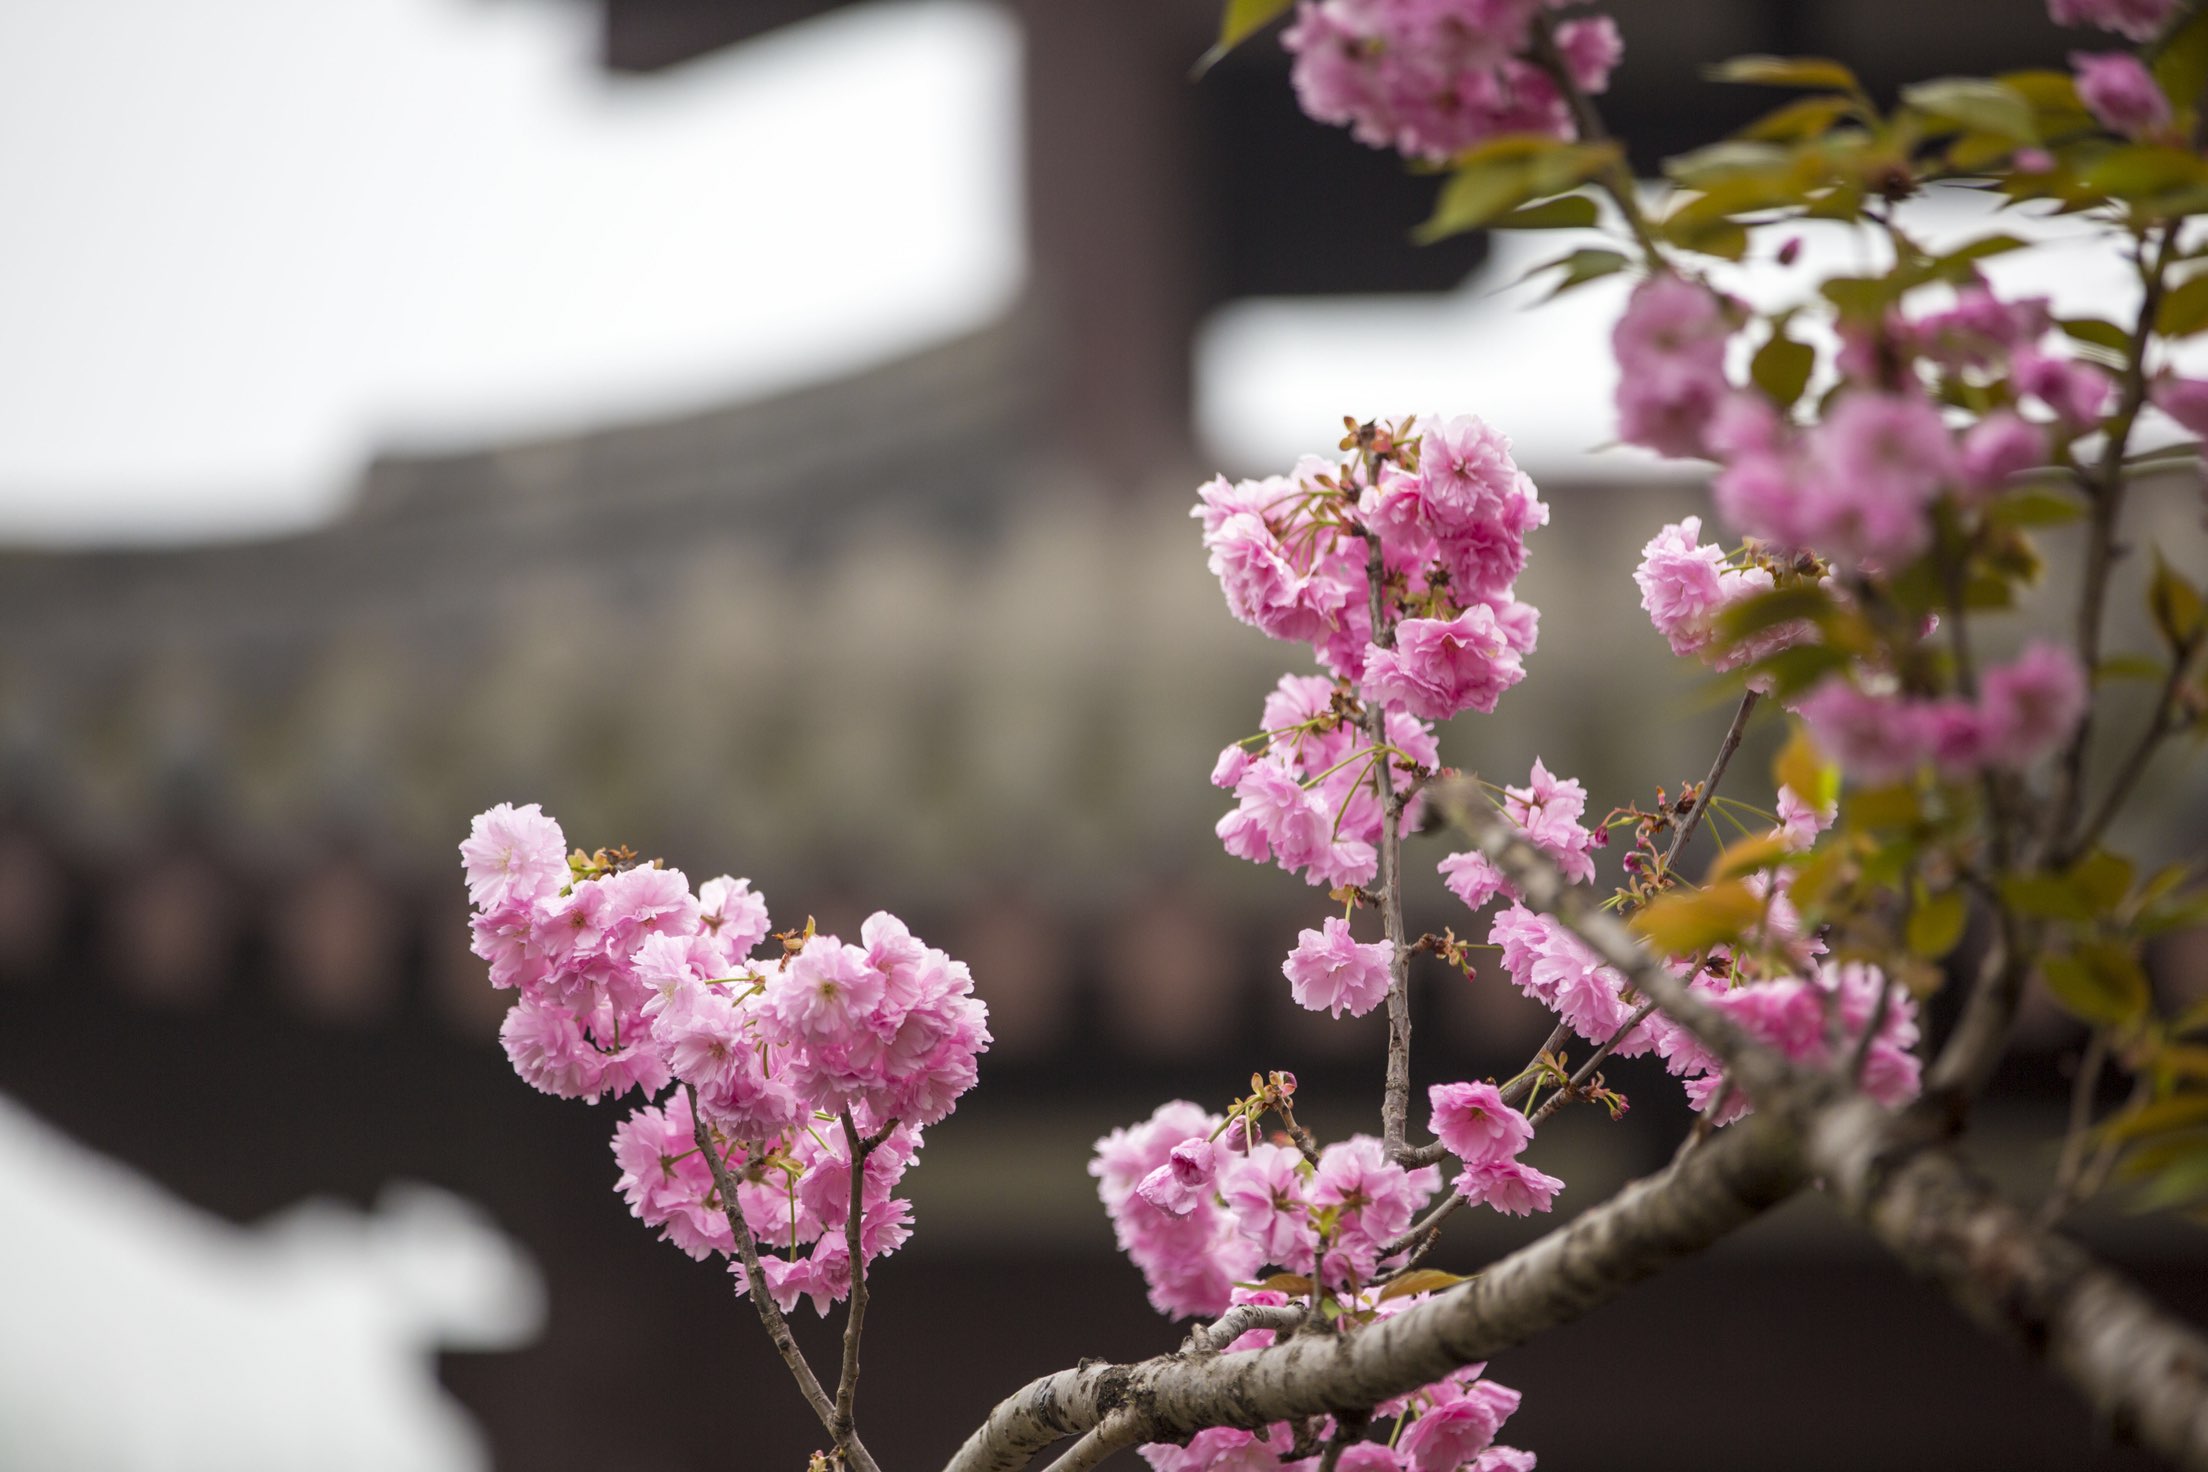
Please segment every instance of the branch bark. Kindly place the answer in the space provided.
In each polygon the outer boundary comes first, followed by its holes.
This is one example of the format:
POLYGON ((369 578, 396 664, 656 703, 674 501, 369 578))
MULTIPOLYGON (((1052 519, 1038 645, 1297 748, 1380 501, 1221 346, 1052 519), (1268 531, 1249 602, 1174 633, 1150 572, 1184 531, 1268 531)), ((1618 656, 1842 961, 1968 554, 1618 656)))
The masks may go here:
POLYGON ((1040 1379, 1000 1404, 948 1464, 947 1472, 1012 1472, 1056 1439, 1110 1429, 1076 1447, 1181 1439, 1212 1425, 1257 1429, 1275 1421, 1360 1411, 1574 1318, 1671 1262, 1700 1251, 1817 1176, 1842 1209, 1913 1271, 1935 1283, 1966 1313, 2064 1379, 2111 1427, 2184 1467, 2208 1472, 2208 1341, 2062 1236, 2036 1228, 1948 1149, 1938 1111, 1890 1113, 1856 1091, 1846 1075, 1798 1068, 1762 1047, 1698 997, 1585 892, 1567 886, 1551 861, 1463 792, 1439 795, 1534 908, 1552 914, 1727 1062, 1730 1086, 1746 1088, 1758 1112, 1475 1278, 1391 1318, 1350 1333, 1301 1335, 1272 1348, 1239 1355, 1171 1355, 1133 1365, 1089 1364, 1040 1379))
POLYGON ((1137 1440, 1178 1440, 1211 1426, 1257 1427, 1311 1415, 1349 1414, 1431 1382, 1463 1364, 1490 1357, 1608 1301, 1633 1283, 1706 1247, 1796 1190, 1804 1181, 1780 1128, 1751 1119, 1678 1165, 1625 1188, 1616 1197, 1488 1268, 1480 1277, 1356 1333, 1302 1335, 1269 1349, 1234 1355, 1169 1355, 1131 1365, 1092 1363, 1038 1379, 999 1405, 946 1465, 946 1472, 1017 1472, 1036 1453, 1062 1437, 1084 1435, 1109 1418, 1141 1428, 1137 1440))

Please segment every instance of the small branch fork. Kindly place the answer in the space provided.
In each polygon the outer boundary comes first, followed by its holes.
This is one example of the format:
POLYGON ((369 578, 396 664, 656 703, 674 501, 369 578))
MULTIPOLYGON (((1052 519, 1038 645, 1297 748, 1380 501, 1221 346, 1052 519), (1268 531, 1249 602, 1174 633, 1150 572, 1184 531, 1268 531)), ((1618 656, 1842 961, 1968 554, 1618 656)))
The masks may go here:
POLYGON ((1704 1001, 1587 895, 1567 885, 1551 860, 1490 813, 1467 782, 1436 794, 1535 910, 1552 915, 1724 1061, 1730 1083, 1754 1100, 1757 1112, 1469 1281, 1351 1334, 1304 1334, 1247 1355, 1170 1355, 1133 1365, 1091 1363, 1039 1379, 998 1405, 947 1465, 947 1472, 1013 1472, 1051 1442, 1109 1425, 1113 1444, 1182 1439, 1211 1425, 1257 1429, 1273 1422, 1363 1410, 1576 1317, 1665 1266, 1702 1250, 1818 1176, 1840 1208, 1912 1270, 1938 1284, 1968 1315, 2065 1379, 2109 1425, 2183 1467, 2208 1472, 2208 1341, 2066 1239, 2034 1226, 1946 1148, 1939 1112, 1892 1114, 1858 1092, 1846 1074, 1805 1068, 1764 1047, 1704 1001))
MULTIPOLYGON (((854 1472, 880 1472, 880 1468, 849 1422, 848 1386, 839 1387, 838 1399, 832 1400, 812 1370, 768 1288, 753 1235, 740 1212, 736 1181, 698 1108, 694 1086, 684 1085, 694 1119, 693 1139, 709 1167, 745 1271, 750 1296, 771 1340, 824 1429, 833 1437, 839 1457, 854 1472)), ((856 1377, 856 1312, 847 1330, 845 1375, 856 1377)), ((853 1303, 861 1304, 863 1259, 853 1256, 853 1303)), ((854 1162, 854 1182, 860 1178, 864 1167, 854 1162)))

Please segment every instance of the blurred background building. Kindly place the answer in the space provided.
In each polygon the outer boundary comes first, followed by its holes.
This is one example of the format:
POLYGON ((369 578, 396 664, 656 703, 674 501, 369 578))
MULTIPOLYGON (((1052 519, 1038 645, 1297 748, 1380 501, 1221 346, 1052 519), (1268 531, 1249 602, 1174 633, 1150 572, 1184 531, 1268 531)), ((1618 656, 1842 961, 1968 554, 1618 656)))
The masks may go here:
MULTIPOLYGON (((1091 1139, 1178 1092, 1220 1104, 1253 1068, 1292 1067, 1346 1130, 1378 1093, 1377 1026, 1320 1024, 1290 1004, 1276 970, 1314 896, 1217 850, 1207 770, 1292 659, 1225 617, 1184 510, 1213 469, 1255 474, 1332 443, 1341 415, 1475 410, 1511 432, 1555 509, 1523 588, 1545 625, 1531 680, 1444 754, 1515 780, 1537 751, 1610 804, 1699 774, 1726 716, 1644 625, 1629 576, 1642 542, 1700 494, 1650 461, 1589 453, 1606 434, 1601 295, 1540 318, 1498 293, 1527 261, 1477 237, 1411 248, 1432 184, 1297 114, 1278 47, 1261 39, 1192 84, 1217 8, 1200 0, 357 0, 329 11, 235 2, 0 19, 17 67, 0 164, 42 208, 1 261, 0 301, 31 325, 1 356, 0 490, 0 960, 0 1091, 199 1208, 247 1224, 318 1192, 369 1203, 391 1179, 426 1180, 479 1202, 542 1266, 550 1320, 526 1350, 448 1356, 441 1371, 505 1468, 794 1467, 820 1436, 719 1275, 649 1240, 611 1193, 610 1114, 531 1095, 495 1046, 502 1004, 467 951, 455 842, 497 800, 541 800, 580 844, 628 843, 692 874, 748 874, 786 920, 848 931, 881 905, 972 964, 998 1035, 978 1088, 922 1158, 916 1240, 881 1270, 865 1395, 870 1441, 894 1465, 930 1466, 1020 1380, 1088 1354, 1142 1356, 1177 1342, 1117 1257, 1083 1169, 1091 1139), (254 167, 212 195, 177 183, 162 118, 201 116, 254 167), (287 128, 313 76, 353 80, 382 129, 356 149, 287 128), (290 187, 358 205, 321 234, 286 235, 290 187), (496 130, 518 116, 576 130, 557 169, 496 130), (469 116, 467 99, 537 96, 552 75, 574 106, 469 116), (143 190, 64 173, 78 155, 145 167, 143 190), (150 261, 118 242, 172 210, 183 220, 150 261), (150 333, 137 302, 189 306, 150 333), (195 295, 201 258, 229 287, 195 295)), ((1719 1253, 1496 1368, 1528 1397, 1511 1435, 1556 1467, 2126 1466, 2085 1417, 1856 1245, 1804 1201, 1719 1253)), ((1881 94, 1916 76, 2060 62, 2038 0, 1933 7, 1892 0, 1623 0, 1628 59, 1606 106, 1644 173, 1770 101, 1696 81, 1701 62, 1750 50, 1840 54, 1881 94)), ((1421 1079, 1516 1068, 1542 1029, 1512 992, 1434 977, 1419 991, 1421 1079)), ((1555 1149, 1576 1204, 1661 1161, 1681 1122, 1669 1083, 1624 1065, 1628 1123, 1562 1118, 1555 1149)), ((2069 1034, 2042 1018, 1993 1133, 2052 1139, 2069 1034)), ((2135 1270, 2200 1311, 2196 1240, 2112 1218, 2094 1228, 2135 1270)), ((2195 488, 2175 482, 2143 511, 2202 566, 2195 488)), ((2173 793, 2157 843, 2195 852, 2208 793, 2173 793)), ((1524 1234, 1464 1222, 1455 1250, 1470 1263, 1524 1234)), ((2197 985, 2199 947, 2164 953, 2163 985, 2197 985)), ((2022 1144, 1998 1163, 2027 1181, 2049 1163, 2022 1144)), ((1433 883, 1412 919, 1450 923, 1433 883)))

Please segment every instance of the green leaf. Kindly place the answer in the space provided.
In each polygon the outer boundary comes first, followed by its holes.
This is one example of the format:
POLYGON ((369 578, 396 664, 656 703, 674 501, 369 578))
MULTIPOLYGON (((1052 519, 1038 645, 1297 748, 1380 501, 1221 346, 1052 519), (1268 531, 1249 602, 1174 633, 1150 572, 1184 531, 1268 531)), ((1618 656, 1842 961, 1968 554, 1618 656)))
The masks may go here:
POLYGON ((2003 876, 1999 883, 2000 894, 2010 909, 2022 915, 2047 919, 2084 922, 2094 919, 2094 911, 2089 897, 2065 876, 2032 873, 2003 876))
POLYGON ((1724 607, 1715 621, 1716 631, 1724 642, 1735 643, 1772 628, 1798 620, 1820 622, 1831 613, 1834 605, 1830 596, 1820 584, 1803 582, 1740 599, 1724 607))
POLYGON ((1418 244, 1429 244, 1452 235, 1483 227, 1526 201, 1532 193, 1529 167, 1523 159, 1486 159, 1464 165, 1448 178, 1439 193, 1432 216, 1414 231, 1413 238, 1418 244))
POLYGON ((2155 657, 2139 654, 2118 654, 2106 657, 2100 661, 2094 676, 2096 683, 2123 680, 2158 682, 2167 677, 2167 666, 2155 657))
POLYGON ((1594 201, 1584 195, 1573 194, 1558 197, 1524 206, 1492 221, 1491 229, 1543 229, 1588 228, 1599 224, 1599 211, 1594 201))
POLYGON ((1197 70, 1200 75, 1243 41, 1267 25, 1290 8, 1294 0, 1227 0, 1217 41, 1198 63, 1197 70))
POLYGON ((1711 882, 1741 877, 1782 867, 1795 853, 1791 839, 1782 832, 1772 832, 1741 839, 1721 850, 1712 862, 1707 878, 1711 882))
POLYGON ((1921 803, 1916 789, 1906 783, 1888 786, 1860 789, 1849 794, 1843 809, 1848 827, 1869 830, 1895 830, 1913 826, 1921 816, 1921 803))
POLYGON ((2171 289, 2163 296, 2156 313, 2155 330, 2164 336, 2181 337, 2193 334, 2208 326, 2208 271, 2193 277, 2171 289))
POLYGON ((2115 1024, 2128 1023, 2146 1010, 2151 999, 2147 980, 2135 956, 2119 942, 2094 940, 2080 944, 2072 954, 2049 956, 2042 961, 2041 971, 2050 991, 2067 1010, 2088 1021, 2115 1024))
POLYGON ((1664 160, 1665 175, 1683 188, 1706 191, 1725 185, 1747 182, 1766 189, 1777 187, 1794 173, 1794 150, 1780 144, 1742 139, 1728 139, 1664 160))
POLYGON ((1951 890, 1918 904, 1912 911, 1908 921, 1906 939, 1910 952, 1928 961, 1936 961, 1948 955, 1961 940, 1967 924, 1968 904, 1966 895, 1960 890, 1951 890))
POLYGON ((2127 354, 2130 346, 2129 335, 2125 329, 2105 319, 2093 318, 2069 318, 2057 320, 2059 327, 2071 338, 2120 354, 2127 354))
POLYGON ((2173 651, 2188 652, 2202 634, 2204 619, 2203 595, 2194 584, 2171 566, 2157 547, 2155 555, 2156 566, 2147 591, 2149 610, 2156 627, 2173 651))
POLYGON ((1773 763, 1772 774, 1775 786, 1789 790, 1800 800, 1822 808, 1836 800, 1839 792, 1840 776, 1838 768, 1826 759, 1804 726, 1795 721, 1787 742, 1773 763))
POLYGON ((1782 330, 1775 329, 1770 339, 1755 353, 1750 365, 1750 374, 1754 383, 1781 409, 1791 408, 1804 393, 1815 365, 1816 353, 1810 345, 1787 337, 1782 330))
POLYGON ((1796 142, 1822 135, 1856 106, 1848 97, 1826 94, 1798 98, 1774 110, 1742 130, 1738 136, 1746 140, 1761 142, 1796 142))
POLYGON ((2036 143, 2039 137, 2031 105, 2023 95, 2001 83, 1985 79, 1952 77, 1906 86, 1900 94, 1905 102, 1925 113, 1965 128, 1999 135, 2024 143, 2036 143))
POLYGON ((2129 200, 2149 200, 2195 188, 2208 180, 2208 163, 2184 150, 2158 144, 2128 144, 2114 146, 2092 158, 2079 170, 2078 181, 2087 191, 2129 200))
POLYGON ((2029 242, 2012 234, 1999 233, 1979 238, 1938 256, 1934 262, 1935 274, 1942 280, 1960 280, 1972 274, 1961 269, 1974 263, 2027 248, 2029 242))
POLYGON ((2208 1142, 2203 1142, 2202 1148, 2194 1150, 2151 1177, 2133 1200, 2133 1206, 2142 1212, 2189 1204, 2208 1195, 2208 1142))
POLYGON ((1614 250, 1591 248, 1575 251, 1568 255, 1542 264, 1527 273, 1528 278, 1543 271, 1562 267, 1563 274, 1543 300, 1552 299, 1578 287, 1626 269, 1630 263, 1627 257, 1614 250))
POLYGON ((1852 661, 1847 653, 1828 643, 1791 645, 1755 661, 1745 673, 1758 680, 1768 678, 1772 684, 1768 694, 1776 698, 1783 698, 1811 688, 1829 676, 1850 666, 1852 661))
POLYGON ((1434 1269, 1419 1269, 1404 1274, 1390 1282, 1380 1293, 1379 1302, 1420 1293, 1440 1291, 1470 1279, 1466 1277, 1434 1269))
POLYGON ((2086 515, 2088 508, 2083 499, 2073 490, 2044 483, 2022 486, 2005 494, 1991 510, 1990 516, 2000 524, 2013 527, 2054 526, 2071 523, 2086 515))
POLYGON ((1735 57, 1710 67, 1705 74, 1711 80, 1736 84, 1825 89, 1860 92, 1860 84, 1852 71, 1838 61, 1817 57, 1785 57, 1758 54, 1735 57))
POLYGON ((2173 108, 2181 111, 2194 105, 2208 86, 2208 10, 2195 5, 2180 24, 2151 49, 2148 60, 2155 78, 2173 108))
POLYGON ((2208 1094, 2187 1094, 2128 1109, 2104 1123, 2099 1131, 2105 1138, 2118 1141, 2132 1140, 2208 1124, 2208 1094))
POLYGON ((2135 865, 2128 859, 2107 849, 2096 849, 2069 867, 2065 877, 2084 898, 2097 917, 2113 916, 2130 891, 2136 875, 2135 865))
POLYGON ((2195 891, 2188 894, 2169 897, 2146 907, 2130 929, 2143 940, 2170 932, 2185 930, 2208 924, 2208 891, 2195 891))
POLYGON ((1763 916, 1766 901, 1741 880, 1728 880, 1697 891, 1675 890, 1662 895, 1632 918, 1631 928, 1665 954, 1676 956, 1696 956, 1713 946, 1737 939, 1763 916))
POLYGON ((2051 69, 2038 69, 2001 73, 1995 80, 2026 100, 2041 117, 2054 116, 2066 121, 2072 118, 2089 123, 2090 116, 2077 94, 2074 77, 2070 73, 2051 69))

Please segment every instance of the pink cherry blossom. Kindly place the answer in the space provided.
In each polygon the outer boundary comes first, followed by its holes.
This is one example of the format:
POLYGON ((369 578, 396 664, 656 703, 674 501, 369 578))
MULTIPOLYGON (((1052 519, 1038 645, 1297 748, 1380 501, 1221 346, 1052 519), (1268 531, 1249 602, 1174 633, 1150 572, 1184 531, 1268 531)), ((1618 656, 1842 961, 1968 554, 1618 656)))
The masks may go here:
POLYGON ((1138 1195, 1159 1210, 1176 1217, 1186 1215, 1208 1196, 1217 1173, 1216 1153, 1212 1141, 1203 1137, 1192 1137, 1173 1147, 1166 1161, 1145 1175, 1136 1187, 1138 1195))
POLYGON ((1304 930, 1281 968, 1290 982, 1292 995, 1299 1004, 1314 1011, 1325 1010, 1337 1018, 1346 1010, 1353 1016, 1363 1016, 1385 999, 1390 981, 1390 948, 1386 942, 1355 942, 1346 919, 1328 916, 1320 931, 1304 930))
POLYGON ((2169 103, 2156 79, 2136 55, 2128 52, 2098 53, 2074 52, 2068 57, 2074 70, 2078 97, 2103 127, 2134 140, 2165 131, 2172 121, 2169 103))
POLYGON ((2048 12, 2056 24, 2068 26, 2090 25, 2117 32, 2136 42, 2150 41, 2166 23, 2178 4, 2178 0, 2048 0, 2048 12))
POLYGON ((1516 1157, 1534 1134, 1525 1117, 1505 1103, 1498 1088, 1489 1083, 1445 1083, 1429 1087, 1431 1108, 1430 1129, 1446 1148, 1467 1166, 1516 1157))
POLYGON ((1515 1159, 1490 1160, 1467 1166, 1452 1182, 1453 1188, 1472 1205, 1486 1205, 1499 1213, 1522 1216, 1550 1210, 1555 1196, 1566 1183, 1515 1159))
POLYGON ((1451 620, 1410 618, 1397 625, 1395 648, 1371 648, 1366 657, 1363 687, 1368 698, 1399 704, 1416 717, 1441 720, 1467 709, 1490 713, 1503 692, 1523 679, 1520 657, 1490 608, 1477 604, 1451 620))
POLYGON ((460 844, 471 904, 482 910, 493 910, 512 901, 533 901, 552 893, 567 882, 566 845, 560 826, 533 803, 518 807, 503 803, 475 817, 469 838, 460 844))
POLYGON ((1502 873, 1484 854, 1475 851, 1449 854, 1438 865, 1446 885, 1462 902, 1475 911, 1484 907, 1500 893, 1515 899, 1515 895, 1502 873))
POLYGON ((2061 645, 2035 640, 2012 662, 1985 670, 1980 682, 1980 710, 1983 721, 1986 759, 1996 765, 2019 771, 2029 767, 2070 735, 2084 714, 2088 696, 2087 680, 2074 655, 2061 645))
POLYGON ((2165 375, 2155 379, 2151 389, 2152 402, 2191 434, 2208 438, 2208 379, 2196 379, 2165 375))

